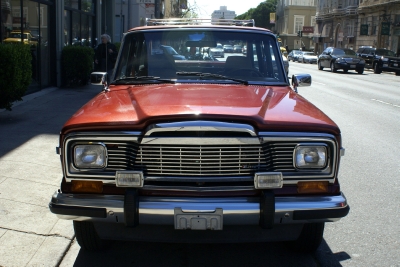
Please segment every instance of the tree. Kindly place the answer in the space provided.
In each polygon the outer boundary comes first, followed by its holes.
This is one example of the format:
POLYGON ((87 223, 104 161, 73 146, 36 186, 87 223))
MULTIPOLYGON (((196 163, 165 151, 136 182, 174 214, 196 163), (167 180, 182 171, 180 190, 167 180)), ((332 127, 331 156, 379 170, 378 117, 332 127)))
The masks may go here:
POLYGON ((252 8, 250 9, 245 13, 236 17, 235 19, 245 20, 250 19, 254 19, 255 23, 255 26, 270 29, 275 25, 270 23, 270 18, 269 14, 271 13, 275 13, 276 11, 277 0, 267 0, 265 1, 260 3, 256 8, 252 8))

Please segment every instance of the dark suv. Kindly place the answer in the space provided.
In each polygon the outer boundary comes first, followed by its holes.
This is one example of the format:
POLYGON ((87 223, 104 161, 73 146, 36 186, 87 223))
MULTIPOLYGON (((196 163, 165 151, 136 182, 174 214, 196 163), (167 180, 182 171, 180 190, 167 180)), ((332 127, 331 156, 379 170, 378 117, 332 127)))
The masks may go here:
POLYGON ((357 50, 357 55, 364 59, 366 63, 365 68, 369 68, 374 70, 374 73, 379 74, 383 71, 391 72, 395 72, 396 76, 400 76, 400 57, 396 56, 394 52, 390 50, 381 48, 381 49, 374 48, 370 47, 364 47, 357 50))

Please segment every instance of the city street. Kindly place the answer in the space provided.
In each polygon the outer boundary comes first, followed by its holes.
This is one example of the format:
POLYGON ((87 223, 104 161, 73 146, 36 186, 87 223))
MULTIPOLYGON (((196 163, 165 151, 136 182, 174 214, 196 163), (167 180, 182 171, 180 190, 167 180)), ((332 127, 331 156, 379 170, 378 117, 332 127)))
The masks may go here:
POLYGON ((56 216, 49 211, 48 206, 51 196, 59 187, 62 175, 59 159, 55 149, 58 144, 58 134, 64 122, 83 104, 101 90, 101 87, 89 86, 78 88, 52 88, 26 97, 14 107, 12 112, 0 110, 0 266, 175 266, 340 266, 400 266, 400 162, 400 100, 399 77, 391 73, 375 74, 367 69, 362 76, 353 71, 332 73, 327 69, 319 72, 317 65, 290 62, 289 75, 297 73, 308 73, 312 75, 312 87, 298 87, 299 94, 308 99, 336 122, 341 129, 346 152, 342 160, 339 175, 341 186, 351 208, 348 216, 335 223, 326 223, 323 243, 315 254, 301 254, 288 251, 283 243, 217 244, 176 244, 110 241, 107 250, 100 252, 88 252, 81 250, 75 239, 71 221, 58 220, 56 216))

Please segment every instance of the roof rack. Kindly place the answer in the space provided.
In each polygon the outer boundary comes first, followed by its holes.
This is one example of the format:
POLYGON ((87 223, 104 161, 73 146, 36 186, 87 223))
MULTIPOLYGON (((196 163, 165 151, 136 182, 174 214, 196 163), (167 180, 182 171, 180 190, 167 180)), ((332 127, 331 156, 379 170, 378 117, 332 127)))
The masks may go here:
POLYGON ((147 18, 146 21, 146 26, 164 25, 221 25, 238 26, 242 26, 255 27, 255 23, 254 19, 245 20, 225 19, 219 19, 197 18, 180 18, 158 19, 151 19, 147 18))

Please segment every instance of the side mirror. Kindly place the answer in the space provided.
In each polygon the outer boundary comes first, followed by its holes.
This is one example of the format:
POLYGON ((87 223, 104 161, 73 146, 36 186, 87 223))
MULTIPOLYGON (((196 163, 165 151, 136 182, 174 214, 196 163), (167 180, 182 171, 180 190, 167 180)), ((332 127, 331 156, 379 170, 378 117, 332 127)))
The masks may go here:
POLYGON ((291 80, 292 80, 291 83, 293 87, 293 89, 296 93, 298 92, 297 87, 300 87, 311 86, 312 80, 311 75, 309 74, 293 74, 291 80))
POLYGON ((103 85, 105 90, 106 89, 108 88, 108 82, 107 84, 108 76, 107 72, 92 72, 90 76, 90 78, 91 84, 96 85, 103 85))
POLYGON ((106 83, 107 81, 107 72, 92 72, 90 75, 90 83, 94 85, 102 85, 106 83))

